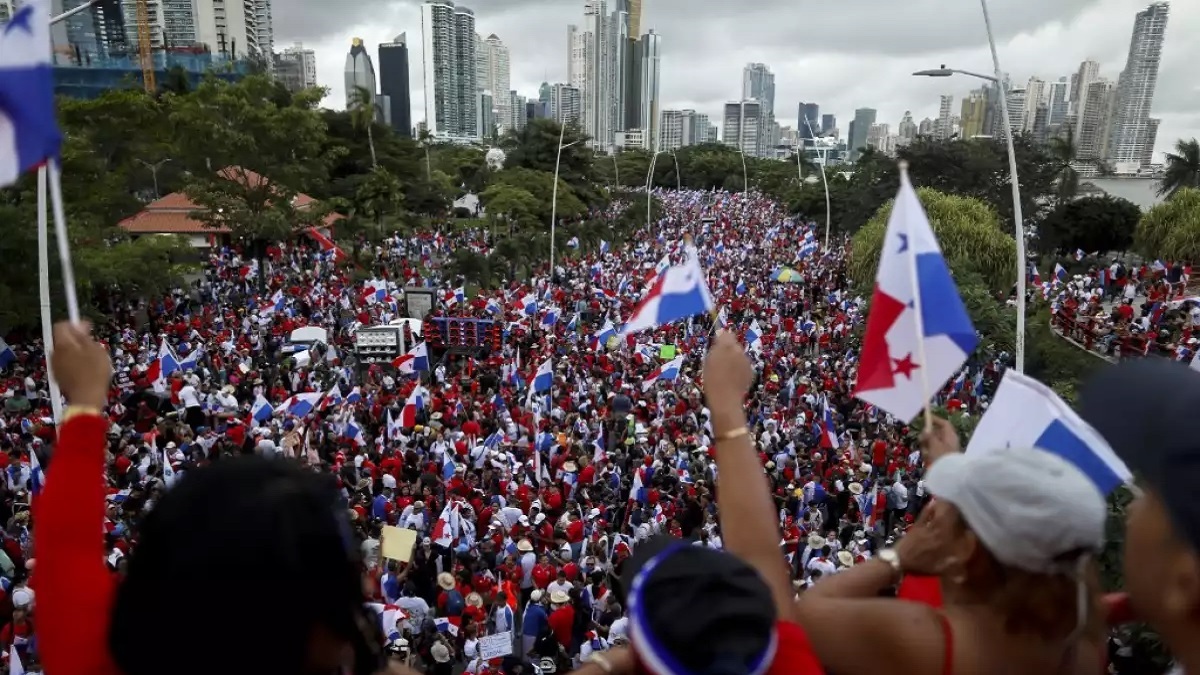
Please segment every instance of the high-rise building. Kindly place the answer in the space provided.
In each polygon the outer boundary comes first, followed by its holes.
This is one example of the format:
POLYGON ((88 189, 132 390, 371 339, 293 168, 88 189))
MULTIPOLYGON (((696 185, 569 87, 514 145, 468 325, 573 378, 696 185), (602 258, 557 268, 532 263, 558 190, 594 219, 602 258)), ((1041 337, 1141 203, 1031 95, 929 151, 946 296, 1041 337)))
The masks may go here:
POLYGON ((490 91, 478 91, 476 95, 476 128, 479 139, 490 140, 495 138, 497 133, 496 105, 490 91))
POLYGON ((861 155, 860 149, 867 146, 867 137, 871 128, 876 122, 877 110, 869 108, 856 109, 853 125, 850 130, 849 147, 849 157, 852 162, 861 155))
POLYGON ((1070 82, 1069 106, 1068 111, 1075 119, 1074 137, 1077 141, 1081 134, 1080 123, 1084 116, 1088 89, 1091 83, 1099 79, 1099 64, 1091 60, 1086 60, 1081 63, 1076 73, 1071 76, 1070 82))
POLYGON ((626 4, 628 16, 629 35, 634 36, 641 35, 641 24, 643 0, 626 0, 626 4))
POLYGON ((1014 136, 1018 135, 1022 132, 1027 100, 1027 93, 1025 89, 1009 89, 1007 93, 1008 121, 1008 128, 1014 136))
POLYGON ((572 47, 572 55, 579 47, 584 53, 584 69, 579 86, 582 90, 583 102, 582 120, 585 133, 589 136, 593 149, 606 153, 613 147, 614 135, 611 100, 613 96, 611 73, 613 67, 610 24, 605 0, 589 0, 585 3, 583 30, 569 27, 568 32, 576 43, 572 47))
POLYGON ((309 88, 317 86, 317 77, 315 51, 304 47, 301 42, 296 42, 291 46, 283 49, 282 54, 287 60, 294 60, 300 64, 300 74, 303 88, 309 88))
POLYGON ((668 151, 675 150, 681 147, 708 142, 708 134, 710 125, 708 116, 690 109, 685 110, 663 110, 660 115, 661 143, 659 147, 662 151, 668 151))
POLYGON ((962 101, 960 109, 960 119, 961 135, 965 140, 980 136, 988 135, 985 126, 988 102, 987 92, 981 89, 972 91, 962 101))
POLYGON ((918 135, 924 138, 931 138, 935 135, 936 129, 936 121, 930 118, 926 117, 918 124, 918 135))
POLYGON ((821 120, 821 133, 827 136, 836 137, 838 131, 836 117, 831 114, 823 114, 821 120))
POLYGON ((509 92, 509 104, 508 108, 510 118, 507 124, 507 128, 519 131, 525 128, 527 124, 527 117, 526 113, 527 99, 514 90, 509 92))
POLYGON ((756 156, 766 156, 776 143, 777 128, 774 115, 775 97, 775 76, 766 65, 761 63, 750 63, 743 68, 742 100, 756 100, 761 103, 759 120, 762 126, 757 135, 758 147, 752 154, 756 156))
POLYGON ((1078 121, 1078 136, 1076 140, 1076 157, 1081 160, 1104 160, 1108 154, 1110 137, 1112 131, 1114 106, 1117 99, 1117 89, 1114 84, 1103 79, 1095 79, 1090 82, 1085 90, 1086 96, 1080 107, 1082 114, 1078 121))
POLYGON ((898 127, 898 145, 903 146, 910 144, 916 139, 918 131, 917 125, 914 121, 911 112, 906 110, 898 127))
POLYGON ((889 141, 890 137, 890 128, 888 124, 884 123, 871 124, 868 130, 866 142, 867 146, 873 148, 882 153, 891 155, 894 150, 890 145, 889 141))
POLYGON ((1049 84, 1047 96, 1047 105, 1048 111, 1046 123, 1048 137, 1056 137, 1061 134, 1069 113, 1069 84, 1066 77, 1062 77, 1057 81, 1049 84))
POLYGON ((673 151, 685 145, 683 124, 684 110, 661 110, 660 131, 660 140, 657 148, 663 151, 673 151))
POLYGON ((502 132, 507 129, 510 116, 507 107, 511 75, 510 50, 494 33, 483 39, 477 38, 477 88, 493 95, 496 122, 502 132))
POLYGON ((480 101, 478 94, 475 19, 474 14, 470 9, 456 6, 448 0, 427 0, 421 7, 423 51, 423 79, 426 122, 429 133, 440 138, 470 140, 480 138, 478 106, 480 101))
POLYGON ((1152 148, 1150 115, 1154 97, 1169 13, 1169 2, 1154 2, 1136 16, 1125 68, 1120 75, 1117 88, 1116 103, 1108 159, 1115 166, 1117 173, 1133 173, 1143 165, 1143 159, 1149 155, 1146 146, 1150 142, 1152 148))
POLYGON ((552 86, 550 102, 550 116, 561 124, 579 125, 582 108, 582 93, 579 88, 569 84, 559 83, 552 86))
POLYGON ((947 140, 953 135, 953 129, 951 121, 954 96, 950 95, 940 95, 939 112, 938 117, 935 123, 934 137, 938 140, 947 140))
POLYGON ((409 55, 406 33, 401 33, 390 42, 379 45, 378 56, 380 97, 386 101, 385 107, 388 113, 383 121, 402 137, 411 137, 412 129, 410 90, 409 55))
MULTIPOLYGON (((1026 101, 1022 124, 1018 129, 1018 132, 1034 133, 1035 129, 1038 110, 1044 106, 1048 91, 1048 86, 1046 82, 1037 77, 1030 77, 1026 87, 1026 101)), ((1043 120, 1043 128, 1045 123, 1043 120)))
POLYGON ((824 133, 824 129, 819 110, 819 104, 801 102, 798 108, 797 130, 800 139, 811 139, 824 133))
POLYGON ((658 148, 660 140, 659 133, 661 102, 660 98, 661 78, 661 36, 651 30, 637 41, 640 71, 638 92, 641 124, 646 132, 647 149, 653 150, 658 148))
POLYGON ((744 100, 725 103, 724 110, 722 137, 724 144, 738 149, 745 155, 755 156, 760 151, 762 142, 760 136, 763 130, 763 124, 764 110, 762 102, 758 100, 744 100))
POLYGON ((377 109, 377 117, 379 117, 377 104, 376 73, 370 56, 360 38, 354 37, 352 41, 352 45, 347 57, 344 72, 346 107, 353 108, 363 105, 369 105, 377 109))

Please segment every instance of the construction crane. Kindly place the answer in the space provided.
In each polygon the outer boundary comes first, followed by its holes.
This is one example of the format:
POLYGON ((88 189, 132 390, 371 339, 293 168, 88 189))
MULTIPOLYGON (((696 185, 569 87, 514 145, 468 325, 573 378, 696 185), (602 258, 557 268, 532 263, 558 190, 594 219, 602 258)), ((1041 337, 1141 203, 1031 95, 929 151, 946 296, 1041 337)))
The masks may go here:
POLYGON ((136 13, 138 40, 138 47, 139 59, 142 70, 144 87, 146 91, 152 94, 157 91, 155 73, 155 66, 152 51, 152 38, 149 19, 148 0, 136 0, 136 13))

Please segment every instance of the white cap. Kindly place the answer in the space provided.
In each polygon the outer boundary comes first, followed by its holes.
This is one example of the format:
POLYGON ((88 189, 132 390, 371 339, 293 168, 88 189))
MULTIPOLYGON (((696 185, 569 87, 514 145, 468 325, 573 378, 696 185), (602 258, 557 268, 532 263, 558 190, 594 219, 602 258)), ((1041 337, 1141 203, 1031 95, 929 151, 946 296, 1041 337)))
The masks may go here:
POLYGON ((954 505, 974 533, 1001 563, 1033 573, 1057 573, 1071 571, 1077 560, 1059 560, 1063 555, 1082 550, 1097 551, 1103 546, 1105 535, 1106 503, 1103 496, 1089 479, 1076 467, 1060 457, 1041 450, 1028 448, 1009 448, 993 451, 948 455, 936 461, 925 477, 926 486, 933 495, 954 505))

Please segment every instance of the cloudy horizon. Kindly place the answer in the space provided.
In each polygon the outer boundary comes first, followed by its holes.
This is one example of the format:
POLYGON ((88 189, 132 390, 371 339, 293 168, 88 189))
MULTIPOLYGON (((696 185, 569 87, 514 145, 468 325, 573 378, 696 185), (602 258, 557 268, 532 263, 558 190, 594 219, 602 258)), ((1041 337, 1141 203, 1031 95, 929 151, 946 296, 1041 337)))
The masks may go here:
MULTIPOLYGON (((878 121, 896 129, 904 112, 911 111, 915 121, 937 117, 940 95, 953 95, 956 116, 963 96, 982 83, 969 77, 914 78, 911 72, 940 65, 989 74, 993 69, 979 5, 961 0, 946 8, 944 0, 910 0, 904 3, 857 0, 853 8, 843 5, 837 22, 813 0, 798 3, 770 0, 732 6, 711 0, 644 0, 642 26, 662 35, 662 109, 695 109, 719 124, 723 103, 740 98, 742 70, 747 63, 765 63, 775 75, 775 116, 781 125, 795 127, 799 102, 817 103, 822 113, 835 115, 843 139, 856 108, 876 108, 878 121)), ((1087 58, 1100 63, 1100 76, 1115 82, 1126 61, 1135 14, 1148 6, 1149 0, 990 0, 989 5, 1002 69, 1021 87, 1033 75, 1049 82, 1073 74, 1087 58)), ((329 89, 325 106, 344 109, 343 69, 352 38, 361 37, 376 61, 378 45, 406 32, 409 44, 412 124, 425 120, 419 0, 358 0, 353 3, 331 3, 326 0, 275 0, 273 11, 277 51, 298 41, 316 52, 318 84, 329 89)), ((583 23, 583 0, 478 0, 461 4, 475 11, 477 32, 485 36, 494 32, 510 49, 511 87, 523 96, 536 97, 539 84, 567 79, 567 25, 583 23)), ((1155 151, 1155 163, 1181 139, 1200 137, 1200 82, 1188 68, 1200 58, 1200 32, 1200 2, 1174 1, 1172 5, 1151 117, 1161 118, 1155 151)))

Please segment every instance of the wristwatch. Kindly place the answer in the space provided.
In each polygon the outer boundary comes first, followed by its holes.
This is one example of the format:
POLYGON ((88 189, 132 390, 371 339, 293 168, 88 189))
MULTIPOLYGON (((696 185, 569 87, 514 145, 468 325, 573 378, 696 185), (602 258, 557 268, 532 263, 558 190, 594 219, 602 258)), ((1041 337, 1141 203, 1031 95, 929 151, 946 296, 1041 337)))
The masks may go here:
POLYGON ((894 548, 886 548, 877 552, 875 557, 889 565, 892 570, 894 581, 898 583, 904 575, 904 571, 899 556, 894 548))

